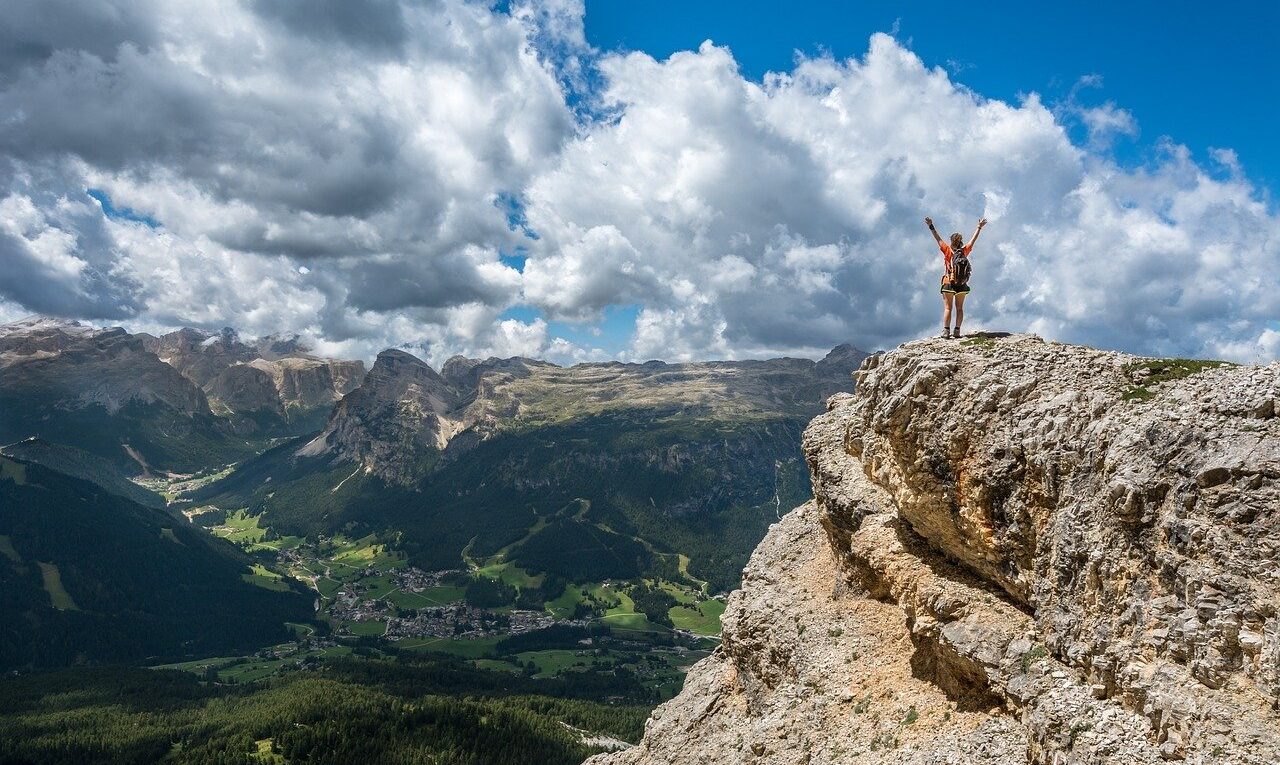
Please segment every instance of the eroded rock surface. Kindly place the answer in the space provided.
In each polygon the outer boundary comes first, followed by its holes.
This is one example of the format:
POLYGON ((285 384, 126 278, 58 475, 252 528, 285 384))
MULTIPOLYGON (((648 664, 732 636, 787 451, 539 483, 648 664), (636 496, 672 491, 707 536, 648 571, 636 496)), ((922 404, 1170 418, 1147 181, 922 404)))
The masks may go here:
POLYGON ((1280 763, 1280 462, 1280 363, 1262 367, 1175 365, 1017 336, 912 343, 863 364, 856 395, 837 395, 805 433, 816 499, 773 528, 752 559, 724 617, 724 646, 693 669, 681 694, 655 711, 640 747, 591 760, 594 765, 694 762, 791 763, 1280 763), (915 720, 907 724, 906 704, 916 705, 915 720))
POLYGON ((308 432, 320 428, 338 399, 359 387, 365 373, 364 362, 316 357, 297 337, 269 336, 246 342, 230 327, 215 333, 189 328, 184 328, 158 337, 142 334, 137 335, 148 349, 202 389, 208 397, 215 412, 224 415, 265 415, 294 425, 293 431, 308 432))

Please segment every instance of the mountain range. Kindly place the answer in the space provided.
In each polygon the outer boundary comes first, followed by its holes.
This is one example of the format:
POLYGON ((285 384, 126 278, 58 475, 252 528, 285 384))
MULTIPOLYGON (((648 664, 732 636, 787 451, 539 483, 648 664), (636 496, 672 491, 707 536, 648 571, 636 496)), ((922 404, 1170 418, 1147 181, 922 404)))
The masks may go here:
MULTIPOLYGON (((153 549, 137 540, 171 528, 181 541, 162 548, 174 568, 187 550, 205 549, 183 536, 225 526, 234 515, 271 535, 313 540, 368 537, 395 548, 414 568, 497 572, 523 591, 552 581, 585 583, 646 577, 712 593, 730 588, 748 554, 780 511, 808 497, 810 487, 799 449, 800 430, 834 392, 848 389, 865 353, 843 345, 818 362, 802 359, 674 364, 594 363, 564 367, 528 358, 450 359, 439 371, 401 349, 383 351, 366 376, 362 362, 315 357, 296 337, 241 338, 232 329, 210 332, 188 328, 157 336, 35 317, 0 327, 0 444, 6 459, 40 481, 5 484, 14 495, 0 512, 16 555, 0 562, 27 593, 5 610, 12 622, 39 606, 43 624, 87 618, 57 609, 47 589, 35 588, 33 561, 57 566, 69 599, 96 617, 128 621, 116 601, 92 593, 150 571, 158 592, 177 586, 150 565, 130 568, 127 556, 96 568, 104 581, 93 584, 70 563, 85 553, 85 537, 60 541, 52 526, 30 525, 52 497, 99 508, 75 533, 89 538, 121 538, 120 549, 153 549)), ((225 557, 228 582, 273 561, 259 553, 252 559, 225 557)), ((197 643, 185 638, 167 646, 144 642, 150 655, 189 653, 197 643)), ((83 660, 113 656, 88 651, 83 660)), ((223 600, 238 603, 233 586, 223 600)))
POLYGON ((194 473, 238 461, 261 450, 275 438, 294 436, 318 428, 329 414, 334 401, 358 385, 364 370, 362 362, 322 359, 309 355, 295 339, 271 338, 251 345, 239 341, 233 332, 207 333, 186 328, 160 337, 129 333, 120 328, 99 329, 72 322, 37 317, 0 326, 0 444, 36 437, 48 442, 77 447, 109 461, 127 474, 194 473))
POLYGON ((801 429, 833 392, 850 387, 851 374, 866 354, 844 345, 819 362, 801 359, 673 364, 594 363, 564 367, 529 359, 450 359, 439 372, 406 352, 391 349, 380 354, 361 386, 340 400, 321 433, 276 447, 185 498, 187 503, 248 512, 283 534, 313 535, 345 530, 363 533, 392 530, 413 563, 434 570, 482 560, 515 562, 526 570, 580 580, 660 575, 723 589, 731 584, 749 552, 781 507, 808 494, 809 488, 798 446, 801 429))

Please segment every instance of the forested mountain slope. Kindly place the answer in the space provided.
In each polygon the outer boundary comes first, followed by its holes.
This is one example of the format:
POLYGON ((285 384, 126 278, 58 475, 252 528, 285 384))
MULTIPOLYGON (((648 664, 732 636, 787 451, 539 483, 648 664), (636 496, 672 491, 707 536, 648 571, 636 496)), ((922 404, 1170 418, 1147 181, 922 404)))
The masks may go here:
POLYGON ((312 596, 282 581, 269 583, 270 589, 254 584, 250 559, 234 547, 158 509, 144 507, 92 484, 19 459, 0 456, 0 665, 3 669, 207 655, 221 651, 249 650, 288 638, 285 621, 308 621, 312 615, 312 596))

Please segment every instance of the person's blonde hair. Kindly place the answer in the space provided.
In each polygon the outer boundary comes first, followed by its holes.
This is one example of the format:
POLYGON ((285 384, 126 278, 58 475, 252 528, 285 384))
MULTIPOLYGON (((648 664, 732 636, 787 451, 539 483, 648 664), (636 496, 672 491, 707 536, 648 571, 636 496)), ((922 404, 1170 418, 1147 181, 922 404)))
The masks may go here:
POLYGON ((958 233, 953 233, 950 238, 952 248, 958 249, 963 247, 963 238, 962 234, 958 233))

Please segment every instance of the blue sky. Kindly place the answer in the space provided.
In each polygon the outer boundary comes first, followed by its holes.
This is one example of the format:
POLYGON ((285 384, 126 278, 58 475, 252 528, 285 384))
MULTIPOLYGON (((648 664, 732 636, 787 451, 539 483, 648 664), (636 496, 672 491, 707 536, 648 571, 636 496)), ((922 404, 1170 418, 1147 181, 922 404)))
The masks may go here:
POLYGON ((1280 180, 1280 143, 1275 139, 1280 108, 1279 3, 1266 1, 1173 2, 921 2, 792 0, 786 3, 724 0, 641 2, 586 0, 586 32, 589 43, 606 50, 640 50, 657 57, 695 48, 706 38, 731 49, 745 76, 758 80, 767 71, 790 71, 797 51, 810 56, 826 52, 840 59, 863 55, 872 32, 891 32, 929 65, 946 67, 956 80, 988 98, 1016 101, 1020 94, 1036 91, 1048 102, 1065 100, 1082 77, 1100 75, 1102 86, 1078 88, 1077 98, 1090 105, 1110 100, 1135 115, 1141 136, 1115 147, 1123 160, 1140 163, 1156 140, 1164 135, 1190 147, 1201 160, 1209 147, 1234 148, 1251 178, 1275 191, 1280 180))

